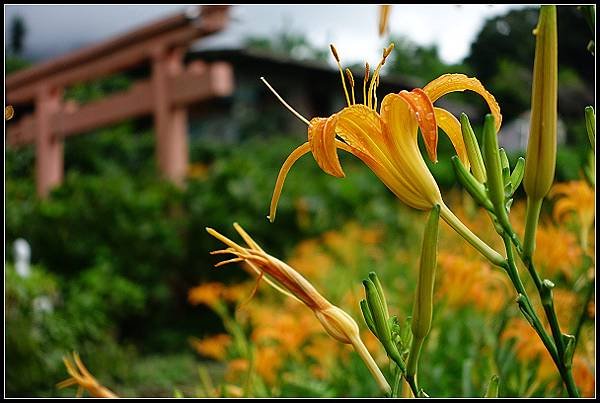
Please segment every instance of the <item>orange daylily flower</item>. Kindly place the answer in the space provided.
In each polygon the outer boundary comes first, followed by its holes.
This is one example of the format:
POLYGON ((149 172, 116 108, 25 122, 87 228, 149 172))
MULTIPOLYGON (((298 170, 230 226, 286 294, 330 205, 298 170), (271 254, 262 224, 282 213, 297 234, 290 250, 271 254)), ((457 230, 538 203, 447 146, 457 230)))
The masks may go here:
POLYGON ((117 398, 118 396, 108 389, 100 384, 89 372, 81 360, 78 353, 74 352, 73 355, 73 362, 70 358, 64 357, 63 360, 68 372, 71 377, 57 384, 57 388, 63 388, 75 385, 78 385, 77 397, 81 397, 84 389, 88 391, 92 397, 111 398, 117 398))
POLYGON ((429 83, 425 87, 386 95, 383 99, 378 113, 376 90, 381 69, 394 46, 390 44, 383 52, 382 58, 369 81, 370 70, 367 63, 363 88, 363 104, 355 103, 354 80, 351 73, 347 68, 346 73, 352 91, 350 96, 337 52, 332 44, 331 49, 338 65, 348 106, 326 118, 317 117, 309 121, 292 109, 263 78, 265 83, 288 108, 308 125, 308 141, 292 152, 284 163, 279 173, 272 198, 269 219, 273 221, 285 178, 294 163, 302 156, 310 151, 321 169, 332 176, 341 177, 345 176, 339 161, 337 149, 342 149, 360 158, 401 201, 416 209, 428 210, 437 204, 443 205, 439 189, 420 153, 417 141, 417 129, 420 128, 429 158, 436 163, 437 159, 438 126, 448 135, 462 162, 466 167, 470 166, 461 132, 460 124, 456 118, 446 110, 432 106, 434 102, 450 92, 470 90, 479 94, 485 99, 495 119, 498 130, 501 123, 500 108, 495 99, 476 78, 470 78, 462 74, 445 74, 429 83))
POLYGON ((553 217, 558 223, 569 213, 575 213, 577 218, 580 231, 580 241, 583 248, 588 248, 588 231, 593 227, 595 215, 595 196, 594 189, 588 185, 586 181, 579 180, 554 185, 550 192, 550 196, 556 199, 553 211, 553 217))

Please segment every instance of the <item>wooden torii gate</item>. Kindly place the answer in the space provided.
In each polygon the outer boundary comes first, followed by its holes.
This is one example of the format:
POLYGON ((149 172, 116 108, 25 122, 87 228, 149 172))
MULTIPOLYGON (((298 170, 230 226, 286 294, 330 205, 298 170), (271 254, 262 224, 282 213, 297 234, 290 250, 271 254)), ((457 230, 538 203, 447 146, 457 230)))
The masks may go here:
POLYGON ((187 130, 187 106, 198 101, 230 95, 233 90, 233 73, 230 64, 219 62, 209 64, 199 61, 183 64, 187 46, 196 39, 222 30, 229 20, 228 6, 218 5, 189 8, 187 12, 163 19, 117 37, 7 76, 5 81, 6 103, 14 107, 16 117, 7 123, 7 145, 15 147, 34 143, 36 155, 36 184, 38 196, 45 197, 53 187, 61 183, 63 178, 63 142, 65 138, 129 118, 153 114, 156 139, 156 156, 159 169, 166 178, 178 184, 182 183, 186 173, 188 161, 187 130), (65 87, 136 67, 145 63, 151 63, 151 77, 137 81, 127 90, 84 105, 64 102, 62 95, 65 87), (33 104, 33 113, 20 115, 19 110, 29 110, 33 104))

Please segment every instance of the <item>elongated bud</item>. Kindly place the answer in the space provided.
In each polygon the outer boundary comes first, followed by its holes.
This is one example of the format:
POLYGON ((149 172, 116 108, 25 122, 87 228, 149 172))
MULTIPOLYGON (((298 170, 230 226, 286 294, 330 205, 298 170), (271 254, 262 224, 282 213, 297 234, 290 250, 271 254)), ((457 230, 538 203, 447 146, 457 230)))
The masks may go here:
POLYGON ((512 172, 510 177, 510 181, 512 185, 512 192, 507 196, 511 196, 521 183, 524 173, 525 160, 523 157, 519 157, 512 172))
POLYGON ((504 202, 505 198, 504 182, 503 178, 501 158, 497 142, 497 138, 493 114, 486 115, 483 131, 484 155, 484 163, 486 168, 487 176, 488 196, 492 203, 496 216, 501 223, 508 223, 508 219, 504 202))
POLYGON ((468 116, 463 112, 460 117, 461 129, 464 143, 467 151, 467 155, 469 159, 474 177, 481 183, 486 182, 486 172, 482 156, 477 139, 471 126, 468 116))
POLYGON ((368 304, 370 313, 371 312, 374 325, 375 325, 376 335, 384 345, 391 341, 391 333, 387 319, 387 314, 384 310, 384 306, 377 289, 373 281, 368 279, 363 280, 363 285, 365 289, 366 300, 368 304))
POLYGON ((367 301, 363 298, 359 303, 360 308, 363 315, 363 317, 367 326, 372 333, 377 337, 377 332, 375 326, 373 317, 371 312, 370 311, 367 301))
POLYGON ((534 199, 542 199, 548 192, 554 180, 557 140, 557 87, 558 83, 557 74, 557 35, 556 6, 541 6, 538 24, 534 32, 536 36, 536 45, 533 76, 531 111, 531 119, 524 178, 524 187, 528 197, 534 199))
POLYGON ((387 302, 383 288, 383 287, 376 273, 374 272, 370 272, 368 276, 375 286, 377 290, 378 295, 382 305, 383 313, 385 317, 386 320, 390 319, 389 318, 389 314, 388 309, 387 302))
POLYGON ((537 226, 543 198, 549 191, 554 179, 556 157, 557 115, 557 35, 556 6, 541 6, 538 24, 534 32, 536 36, 536 46, 533 75, 531 115, 531 121, 523 183, 527 198, 526 222, 523 246, 523 256, 525 260, 530 260, 534 252, 537 226))
POLYGON ((428 333, 430 329, 432 318, 434 281, 437 264, 438 232, 440 210, 440 206, 436 205, 431 211, 426 226, 423 241, 418 279, 411 326, 413 337, 418 338, 424 338, 428 333))
POLYGON ((420 352, 423 342, 431 327, 433 307, 433 293, 437 263, 438 233, 440 210, 440 206, 436 205, 431 211, 426 226, 423 241, 419 272, 413 309, 411 328, 413 336, 407 367, 407 376, 413 376, 416 374, 420 352))
POLYGON ((374 273, 371 273, 368 279, 363 280, 363 285, 365 289, 366 299, 373 323, 375 329, 374 333, 381 343, 389 357, 403 369, 403 364, 398 350, 392 339, 389 317, 385 303, 385 297, 379 292, 380 288, 375 284, 372 278, 376 280, 380 287, 379 281, 374 273))
POLYGON ((484 397, 487 398, 497 398, 498 396, 499 384, 499 376, 495 375, 494 374, 491 378, 489 383, 484 397))
POLYGON ((484 185, 477 180, 471 173, 469 173, 462 163, 457 155, 451 157, 451 161, 458 180, 469 193, 478 203, 489 211, 493 211, 493 206, 487 196, 484 185))
POLYGON ((586 129, 592 150, 595 150, 595 112, 593 106, 587 106, 585 109, 585 113, 586 129))

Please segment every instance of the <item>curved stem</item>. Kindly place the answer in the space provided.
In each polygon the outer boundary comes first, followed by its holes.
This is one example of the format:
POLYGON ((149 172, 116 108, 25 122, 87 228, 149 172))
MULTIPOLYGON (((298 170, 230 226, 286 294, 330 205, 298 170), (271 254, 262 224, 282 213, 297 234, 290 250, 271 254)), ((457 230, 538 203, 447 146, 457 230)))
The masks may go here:
POLYGON ((384 376, 364 344, 361 339, 357 337, 353 337, 351 340, 353 346, 355 350, 361 358, 369 370, 382 391, 384 391, 387 395, 391 395, 391 388, 384 376))
POLYGON ((527 198, 526 221, 522 256, 529 260, 532 258, 535 247, 536 232, 540 213, 543 199, 535 199, 527 198))
POLYGON ((441 204, 440 216, 460 235, 493 264, 497 266, 503 267, 505 263, 505 259, 496 251, 479 238, 467 227, 454 214, 445 204, 441 204))

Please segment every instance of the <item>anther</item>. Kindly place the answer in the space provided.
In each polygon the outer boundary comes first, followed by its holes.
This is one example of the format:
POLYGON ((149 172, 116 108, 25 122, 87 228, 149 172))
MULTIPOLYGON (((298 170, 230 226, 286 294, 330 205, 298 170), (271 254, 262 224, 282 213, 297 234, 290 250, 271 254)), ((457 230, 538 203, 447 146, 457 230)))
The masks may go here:
POLYGON ((340 58, 339 57, 336 49, 334 45, 332 44, 330 44, 330 48, 333 55, 337 62, 340 62, 340 58))

